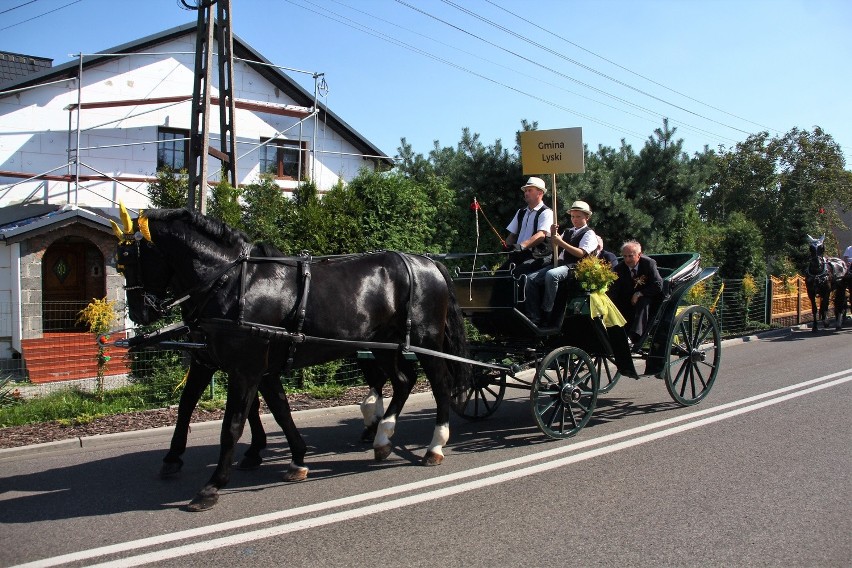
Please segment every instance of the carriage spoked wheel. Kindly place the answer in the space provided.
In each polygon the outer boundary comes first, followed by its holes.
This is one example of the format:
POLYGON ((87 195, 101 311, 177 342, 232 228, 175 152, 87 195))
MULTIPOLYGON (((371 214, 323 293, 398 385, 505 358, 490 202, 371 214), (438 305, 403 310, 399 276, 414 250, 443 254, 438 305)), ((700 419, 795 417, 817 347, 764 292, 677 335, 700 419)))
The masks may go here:
POLYGON ((505 395, 507 376, 505 371, 483 367, 474 366, 471 387, 452 400, 452 407, 455 413, 468 420, 481 420, 493 414, 499 406, 505 395))
POLYGON ((717 377, 721 358, 721 345, 720 330, 715 316, 705 307, 694 305, 688 307, 676 317, 669 339, 669 358, 664 377, 667 389, 674 400, 685 407, 696 404, 706 397, 717 377))
POLYGON ((605 394, 611 391, 621 377, 621 373, 618 369, 613 359, 604 355, 599 354, 594 356, 594 366, 599 378, 600 387, 597 394, 605 394))
POLYGON ((581 430, 589 420, 595 408, 599 389, 599 377, 593 361, 585 351, 575 347, 565 346, 550 352, 542 361, 537 370, 531 391, 531 400, 533 415, 541 431, 550 438, 559 439, 569 438, 581 430))

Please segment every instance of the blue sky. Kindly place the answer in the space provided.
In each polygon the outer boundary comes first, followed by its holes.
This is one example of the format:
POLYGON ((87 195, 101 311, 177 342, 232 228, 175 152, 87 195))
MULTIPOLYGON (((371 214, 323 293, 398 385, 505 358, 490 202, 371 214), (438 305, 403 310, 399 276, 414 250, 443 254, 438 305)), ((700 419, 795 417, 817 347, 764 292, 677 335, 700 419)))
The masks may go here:
MULTIPOLYGON (((810 130, 818 124, 841 145, 849 169, 852 165, 852 32, 852 2, 843 0, 232 0, 233 32, 277 65, 326 74, 329 107, 387 154, 394 156, 402 136, 419 152, 427 153, 437 139, 442 146, 455 145, 467 126, 488 145, 499 139, 511 149, 522 119, 537 121, 540 129, 583 127, 583 142, 595 149, 600 145, 618 147, 623 139, 637 150, 667 116, 688 152, 733 145, 759 130, 782 135, 794 127, 810 130)), ((98 52, 196 19, 196 13, 182 9, 179 0, 0 0, 0 50, 54 58, 54 65, 74 59, 70 54, 98 52)), ((290 74, 312 92, 314 82, 306 75, 290 74)))

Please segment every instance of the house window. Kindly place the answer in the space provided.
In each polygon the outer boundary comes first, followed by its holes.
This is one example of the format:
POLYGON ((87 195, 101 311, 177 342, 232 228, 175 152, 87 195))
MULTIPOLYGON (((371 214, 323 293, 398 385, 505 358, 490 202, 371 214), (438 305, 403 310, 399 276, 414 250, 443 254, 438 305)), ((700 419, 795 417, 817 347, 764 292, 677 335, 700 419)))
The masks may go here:
POLYGON ((188 130, 165 128, 160 127, 158 133, 157 169, 168 167, 176 171, 186 168, 187 164, 189 149, 189 134, 188 130))
POLYGON ((272 174, 276 179, 295 180, 304 178, 307 170, 307 143, 291 140, 273 139, 260 148, 259 160, 261 173, 272 174), (301 175, 299 175, 299 168, 301 164, 301 175))

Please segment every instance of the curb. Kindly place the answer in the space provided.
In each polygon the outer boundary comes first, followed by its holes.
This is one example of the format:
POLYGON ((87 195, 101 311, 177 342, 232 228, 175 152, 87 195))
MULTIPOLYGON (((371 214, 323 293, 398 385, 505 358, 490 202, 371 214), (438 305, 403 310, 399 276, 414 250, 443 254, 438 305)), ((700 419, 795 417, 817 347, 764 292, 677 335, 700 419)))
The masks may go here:
POLYGON ((782 328, 774 330, 770 330, 751 335, 738 337, 724 340, 721 343, 722 347, 733 346, 738 344, 754 342, 779 337, 790 334, 796 331, 804 330, 808 330, 808 323, 795 326, 782 328))
MULTIPOLYGON (((93 450, 110 446, 120 442, 125 442, 149 438, 153 439, 159 436, 163 438, 167 445, 175 426, 171 425, 154 428, 72 438, 56 441, 17 447, 0 449, 0 461, 26 456, 37 456, 66 451, 93 450)), ((345 405, 301 410, 293 410, 293 414, 305 417, 327 414, 346 413, 356 413, 360 419, 360 407, 356 404, 345 405)), ((222 419, 203 422, 192 423, 191 428, 197 432, 212 431, 217 432, 221 429, 222 419)), ((265 427, 278 428, 273 416, 268 413, 260 416, 265 427)), ((425 397, 432 397, 432 392, 422 392, 409 395, 409 402, 425 397)))

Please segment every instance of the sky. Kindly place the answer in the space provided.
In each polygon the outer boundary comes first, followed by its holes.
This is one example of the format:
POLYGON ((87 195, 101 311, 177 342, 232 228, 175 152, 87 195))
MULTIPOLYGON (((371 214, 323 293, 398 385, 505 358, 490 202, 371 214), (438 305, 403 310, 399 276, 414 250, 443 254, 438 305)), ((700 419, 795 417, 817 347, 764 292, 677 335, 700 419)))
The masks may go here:
MULTIPOLYGON (((522 120, 537 122, 540 130, 581 127, 583 142, 593 151, 600 146, 619 148, 623 141, 638 151, 666 117, 689 154, 705 149, 730 148, 761 130, 780 137, 794 127, 810 131, 818 125, 840 145, 849 169, 852 162, 852 4, 849 0, 232 0, 232 31, 274 64, 323 75, 329 90, 322 102, 387 155, 395 156, 402 137, 419 153, 427 154, 435 145, 456 147, 466 127, 488 146, 498 141, 511 150, 522 120)), ((51 58, 55 66, 75 59, 74 54, 99 52, 197 19, 197 12, 184 9, 180 0, 0 0, 0 50, 51 58)), ((312 93, 315 87, 310 73, 286 72, 312 93)))

